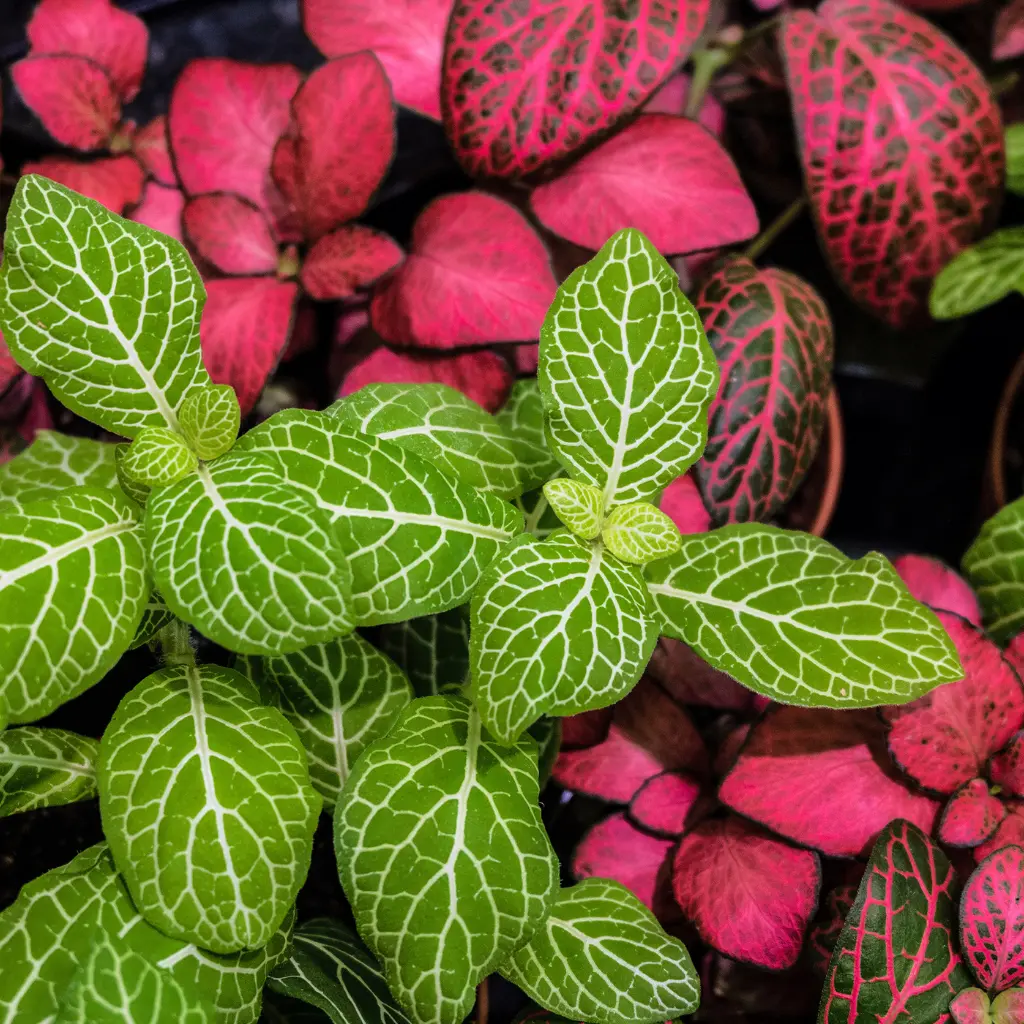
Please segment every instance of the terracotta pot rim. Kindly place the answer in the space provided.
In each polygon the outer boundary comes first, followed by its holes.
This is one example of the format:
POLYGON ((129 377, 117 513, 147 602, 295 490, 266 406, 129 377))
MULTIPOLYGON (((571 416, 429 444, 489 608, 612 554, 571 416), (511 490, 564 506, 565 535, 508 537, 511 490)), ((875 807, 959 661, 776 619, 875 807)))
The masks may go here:
POLYGON ((845 460, 845 442, 843 421, 841 408, 836 390, 834 385, 827 400, 826 413, 826 425, 827 465, 824 488, 818 504, 817 511, 808 532, 815 536, 823 536, 830 524, 835 512, 841 487, 845 460))

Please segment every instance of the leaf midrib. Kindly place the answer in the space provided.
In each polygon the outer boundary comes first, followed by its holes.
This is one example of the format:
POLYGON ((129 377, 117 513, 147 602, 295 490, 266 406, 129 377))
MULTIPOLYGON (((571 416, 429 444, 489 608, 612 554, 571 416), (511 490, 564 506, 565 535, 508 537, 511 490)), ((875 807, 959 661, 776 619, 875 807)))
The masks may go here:
MULTIPOLYGON (((30 560, 12 569, 0 573, 0 591, 28 575, 45 568, 54 567, 65 558, 79 551, 90 547, 106 539, 134 529, 137 525, 134 520, 123 520, 114 524, 109 524, 97 530, 89 531, 30 560)), ((25 538, 32 542, 39 543, 33 538, 25 538)))

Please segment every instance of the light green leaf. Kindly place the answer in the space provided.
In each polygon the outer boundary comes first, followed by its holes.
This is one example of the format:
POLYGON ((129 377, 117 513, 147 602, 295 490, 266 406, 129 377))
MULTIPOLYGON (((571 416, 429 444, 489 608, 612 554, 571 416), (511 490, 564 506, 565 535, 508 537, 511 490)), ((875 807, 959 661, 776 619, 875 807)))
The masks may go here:
POLYGON ((117 488, 117 480, 114 463, 114 451, 116 446, 110 443, 65 435, 51 430, 40 430, 31 445, 0 468, 0 508, 9 504, 22 504, 50 497, 72 487, 86 485, 103 488, 117 488))
POLYGON ((381 626, 373 638, 377 646, 400 666, 410 680, 416 695, 421 697, 461 690, 469 678, 469 606, 461 606, 436 615, 424 616, 381 626))
POLYGON ((591 261, 572 273, 560 287, 541 330, 538 376, 548 419, 548 438, 553 452, 571 476, 603 489, 606 507, 629 502, 654 500, 667 484, 686 471, 702 453, 707 437, 707 410, 718 389, 718 368, 696 311, 679 289, 677 274, 641 233, 629 228, 614 235, 591 261))
POLYGON ((124 443, 118 443, 114 447, 115 472, 118 486, 125 495, 141 507, 146 506, 152 488, 139 483, 124 470, 124 463, 131 445, 124 443))
POLYGON ((146 426, 179 427, 176 411, 189 388, 210 383, 200 353, 199 324, 205 297, 203 285, 183 246, 160 232, 120 218, 101 205, 34 173, 20 178, 8 215, 0 282, 0 325, 11 352, 25 370, 44 378, 53 393, 71 410, 121 436, 133 437, 146 426))
POLYGON ((518 472, 524 491, 538 488, 546 481, 560 471, 559 463, 548 448, 545 430, 543 401, 537 381, 533 378, 516 381, 506 403, 496 415, 496 419, 513 442, 519 465, 518 472))
POLYGON ((1024 123, 1016 123, 1005 127, 1006 175, 1006 186, 1009 191, 1017 195, 1024 195, 1024 123))
POLYGON ((487 729, 502 742, 511 742, 543 714, 563 716, 610 705, 625 696, 638 681, 656 645, 658 630, 644 580, 639 570, 608 555, 600 544, 589 544, 563 530, 542 541, 523 534, 510 544, 484 575, 472 601, 471 656, 472 693, 487 729))
POLYGON ((645 502, 615 507, 607 516, 601 534, 603 542, 611 553, 630 564, 645 565, 652 561, 669 556, 680 549, 682 542, 680 533, 674 522, 655 506, 645 502))
POLYGON ((280 927, 308 871, 314 831, 322 800, 310 786, 305 754, 291 726, 277 710, 261 706, 256 687, 233 670, 206 666, 165 668, 147 677, 123 699, 103 736, 98 773, 101 818, 112 853, 136 905, 152 925, 172 936, 222 954, 264 946, 280 927))
POLYGON ((544 483, 543 494, 557 517, 575 535, 586 541, 593 540, 601 533, 604 509, 604 496, 600 488, 563 477, 559 477, 544 483))
POLYGON ((224 384, 210 384, 191 390, 184 398, 178 413, 182 433, 194 452, 203 460, 211 460, 225 454, 232 446, 238 434, 241 416, 239 403, 232 386, 224 384))
POLYGON ((384 974, 361 942, 338 921, 323 918, 309 921, 296 930, 290 955, 270 976, 269 985, 272 990, 318 1007, 336 1024, 407 1024, 408 1019, 396 1006, 388 990, 384 974))
POLYGON ((1024 289, 1024 227, 1013 227, 996 231, 978 243, 965 249, 943 268, 933 282, 929 299, 930 315, 939 320, 961 317, 997 302, 1012 291, 1024 289))
POLYGON ((144 646, 152 641, 160 631, 173 621, 174 617, 156 590, 151 590, 131 648, 135 649, 144 646))
POLYGON ((620 883, 593 877, 560 892, 543 926, 498 970, 541 1005, 572 1019, 604 1024, 652 1024, 697 1010, 700 992, 699 977, 682 942, 667 935, 651 912, 620 883))
POLYGON ((964 556, 962 564, 965 575, 978 596, 986 629, 998 643, 1006 643, 1024 627, 1024 497, 1006 506, 984 523, 978 536, 964 556))
POLYGON ((542 489, 529 492, 512 502, 523 514, 525 531, 540 539, 550 536, 555 531, 561 529, 563 525, 551 507, 542 489))
POLYGON ((42 717, 98 681, 129 648, 142 615, 149 589, 145 571, 145 558, 136 511, 124 497, 114 491, 83 487, 0 514, 0 697, 6 703, 12 723, 29 722, 42 717))
POLYGON ((523 492, 515 444, 493 417, 461 392, 442 384, 401 384, 379 383, 366 386, 328 408, 327 413, 351 430, 390 441, 413 452, 448 474, 479 490, 510 499, 523 492))
POLYGON ((96 740, 60 728, 41 728, 28 726, 4 731, 0 735, 0 817, 41 807, 62 805, 92 798, 96 793, 95 764, 98 747, 96 740))
POLYGON ((119 466, 119 471, 135 484, 147 488, 173 484, 196 470, 198 458, 181 435, 167 428, 159 427, 147 427, 142 429, 124 454, 119 466))
POLYGON ((325 414, 292 409, 280 412, 242 437, 236 447, 275 456, 288 487, 312 498, 333 519, 353 573, 353 599, 357 625, 380 624, 443 611, 465 602, 483 571, 509 539, 522 531, 522 518, 512 506, 493 495, 478 492, 450 478, 418 456, 387 441, 353 435, 325 414))
POLYGON ((361 936, 384 966, 389 988, 413 1021, 423 1024, 459 1024, 472 1008, 476 985, 526 939, 538 925, 557 889, 557 863, 540 818, 536 743, 528 737, 513 747, 501 747, 484 731, 478 713, 464 697, 442 696, 414 700, 390 733, 363 753, 336 809, 335 840, 341 879, 361 936))
POLYGON ((240 653, 271 654, 285 653, 347 633, 352 627, 351 576, 336 531, 308 497, 283 480, 273 459, 263 454, 230 453, 174 485, 154 492, 146 505, 145 526, 155 584, 172 612, 224 647, 240 653))
POLYGON ((737 524, 704 534, 687 536, 679 553, 647 567, 649 586, 666 635, 685 641, 706 661, 752 689, 781 702, 806 706, 861 707, 905 703, 944 683, 964 677, 954 645, 932 611, 914 600, 889 562, 875 553, 853 562, 820 538, 757 524, 737 524))
POLYGON ((331 810, 358 757, 369 743, 385 735, 413 696, 411 685, 397 665, 359 636, 354 634, 294 653, 270 658, 254 659, 261 684, 272 687, 276 704, 295 730, 306 752, 312 784, 324 798, 325 806, 331 810))

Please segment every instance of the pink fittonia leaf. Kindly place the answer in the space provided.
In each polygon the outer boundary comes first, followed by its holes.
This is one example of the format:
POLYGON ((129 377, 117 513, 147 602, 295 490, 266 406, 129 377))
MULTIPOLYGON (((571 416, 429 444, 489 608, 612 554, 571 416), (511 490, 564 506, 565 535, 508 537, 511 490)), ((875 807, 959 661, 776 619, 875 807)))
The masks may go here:
POLYGON ((142 197, 144 174, 138 162, 130 156, 122 155, 117 157, 94 160, 88 162, 58 157, 46 157, 39 161, 27 163, 22 168, 22 174, 40 174, 101 203, 117 214, 122 214, 126 208, 136 205, 142 197))
POLYGON ((410 251, 402 267, 377 289, 370 312, 374 329, 389 342, 441 348, 535 339, 557 289, 548 254, 540 238, 519 211, 507 203, 478 191, 440 197, 426 207, 414 225, 410 251))
POLYGON ((969 984, 969 976, 956 950, 956 876, 948 859, 937 845, 911 823, 898 820, 889 825, 876 841, 855 901, 837 941, 826 978, 819 1014, 821 1024, 850 1024, 862 1020, 892 1021, 905 1020, 920 1024, 947 1022, 951 997, 969 984))
POLYGON ((731 729, 720 741, 714 757, 712 765, 715 776, 720 778, 725 776, 734 765, 749 735, 752 723, 743 723, 731 729))
POLYGON ((441 115, 439 94, 444 37, 452 0, 391 0, 386 5, 377 0, 303 0, 303 22, 307 34, 320 51, 330 58, 353 54, 363 50, 372 50, 381 62, 391 83, 396 102, 428 117, 439 119, 441 115))
POLYGON ((132 150, 147 172, 151 176, 160 184, 169 187, 177 186, 177 177, 170 154, 166 118, 162 115, 155 118, 136 132, 132 142, 132 150))
POLYGON ((973 988, 967 988, 960 991, 952 1000, 949 1005, 949 1009, 956 1024, 991 1024, 990 1009, 990 1000, 988 994, 981 989, 973 988))
POLYGON ((666 772, 653 777, 642 784, 630 803, 628 812, 631 819, 642 828, 660 835, 678 836, 708 810, 710 802, 703 794, 701 783, 691 776, 677 772, 666 772))
POLYGON ((116 7, 108 0, 41 0, 26 28, 32 54, 70 54, 90 59, 106 72, 123 102, 131 101, 138 92, 145 70, 148 45, 148 30, 140 18, 116 7))
MULTIPOLYGON (((645 105, 643 109, 643 113, 660 113, 682 116, 689 96, 692 80, 691 76, 685 72, 677 72, 665 82, 645 105)), ((703 98, 697 120, 717 138, 721 138, 725 125, 725 110, 709 91, 703 98)))
POLYGON ((962 848, 975 847, 991 837, 1007 814, 1003 802, 990 793, 987 781, 979 778, 963 784, 948 800, 941 817, 937 833, 939 839, 947 845, 962 848))
POLYGON ((967 582, 956 572, 937 559, 922 555, 908 554, 895 559, 893 565, 914 598, 932 607, 957 614, 977 626, 981 626, 981 613, 977 598, 967 582))
POLYGON ((443 383, 458 390, 490 412, 495 412, 504 404, 514 380, 507 362, 494 352, 478 351, 438 356, 396 352, 381 346, 346 374, 338 397, 350 394, 369 383, 443 383))
POLYGON ((997 851, 980 863, 965 886, 960 905, 960 935, 963 956, 982 988, 998 991, 1020 984, 1024 979, 1024 849, 1012 844, 997 851))
POLYGON ((0 334, 0 395, 4 394, 15 380, 21 376, 23 371, 11 354, 1 332, 0 334))
POLYGON ((710 666, 689 647, 680 641, 662 636, 658 641, 648 667, 648 673, 677 701, 683 704, 696 704, 725 710, 744 711, 750 707, 753 694, 726 674, 710 666))
POLYGON ((1014 636, 1007 645, 1004 650, 1004 656, 1010 663, 1018 674, 1024 678, 1024 631, 1014 636))
POLYGON ((995 18, 993 28, 992 59, 998 61, 1011 59, 1024 53, 1024 0, 1012 0, 1009 4, 999 10, 995 18))
POLYGON ((641 106, 684 59, 704 27, 709 7, 707 0, 639 0, 630 4, 594 3, 589 0, 531 0, 513 5, 485 0, 456 0, 448 26, 441 85, 445 129, 460 161, 472 176, 518 177, 555 162, 593 141, 641 106))
POLYGON ((287 345, 298 289, 295 282, 280 282, 268 276, 206 281, 207 299, 201 323, 201 340, 204 363, 215 383, 231 385, 235 390, 244 415, 254 406, 287 345))
POLYGON ((601 742, 607 737, 613 716, 613 706, 584 712, 561 719, 562 734, 561 739, 561 749, 589 747, 601 742))
POLYGON ((204 58, 189 63, 178 79, 171 97, 168 124, 171 146, 182 187, 190 195, 223 191, 238 194, 269 213, 282 203, 269 173, 274 146, 291 121, 291 100, 302 79, 298 70, 290 65, 253 65, 226 59, 204 58))
POLYGON ((49 134, 60 144, 85 151, 106 147, 120 118, 120 101, 106 72, 92 61, 82 57, 45 55, 27 57, 11 66, 12 79, 25 104, 34 112, 49 134))
POLYGON ((883 708, 882 715, 891 725, 889 748, 894 760, 909 776, 926 789, 947 794, 971 779, 981 775, 990 756, 1002 748, 1024 723, 1024 690, 1016 673, 995 644, 964 620, 940 611, 939 618, 957 648, 965 674, 965 679, 938 687, 923 697, 906 705, 883 708))
POLYGON ((705 532, 711 528, 711 518, 705 507, 696 483, 692 475, 686 474, 675 479, 665 488, 659 506, 662 511, 670 517, 683 535, 705 532))
POLYGON ((395 141, 394 112, 389 84, 378 59, 366 52, 333 60, 314 71, 296 93, 292 102, 293 114, 295 201, 307 241, 314 241, 361 214, 382 181, 393 156, 395 141))
POLYGON ((1014 796, 1024 797, 1024 731, 1019 731, 1013 736, 1002 750, 993 755, 989 763, 988 776, 992 782, 1014 796))
POLYGON ((403 250, 388 235, 360 225, 348 225, 330 233, 315 243, 307 254, 300 271, 300 281, 307 294, 315 300, 337 300, 352 297, 359 289, 366 288, 395 268, 403 259, 403 250))
POLYGON ((185 204, 185 197, 178 188, 163 186, 154 180, 146 183, 140 204, 132 211, 129 219, 137 223, 141 223, 181 241, 183 240, 182 227, 182 216, 185 204))
POLYGON ((821 975, 826 973, 835 945, 857 893, 857 886, 841 885, 831 890, 824 899, 818 915, 808 933, 807 944, 811 965, 815 971, 821 975))
POLYGON ((893 818, 906 818, 930 833, 940 806, 931 799, 910 791, 896 776, 886 757, 884 727, 873 711, 840 711, 776 706, 755 725, 737 761, 720 786, 719 799, 729 807, 784 836, 832 856, 860 856, 880 832, 893 818))
POLYGON ((761 269, 745 257, 737 255, 706 277, 693 300, 721 370, 721 385, 708 413, 708 443, 696 468, 703 496, 716 524, 767 520, 777 514, 796 492, 817 453, 825 422, 825 406, 832 387, 833 333, 827 306, 814 289, 794 274, 774 268, 761 269))
POLYGON ((1024 846, 1024 801, 1005 801, 1007 814, 991 839, 975 848, 973 852, 976 861, 980 862, 997 851, 1009 845, 1024 846))
POLYGON ((816 853, 798 849, 770 836, 755 825, 735 817, 702 823, 682 838, 673 862, 673 890, 684 915, 694 923, 703 940, 716 950, 733 959, 776 970, 792 966, 799 957, 807 924, 817 907, 821 867, 816 853))
POLYGON ((703 126, 694 121, 666 114, 645 114, 556 177, 534 189, 530 202, 537 219, 552 232, 586 249, 597 250, 617 231, 633 226, 646 234, 658 250, 667 254, 696 251, 734 244, 758 233, 758 218, 753 204, 728 153, 703 126))
POLYGON ((992 1000, 991 1015, 993 1024, 1022 1024, 1024 1020, 1024 988, 1016 987, 1001 992, 992 1000))
POLYGON ((826 0, 815 13, 802 9, 786 14, 781 39, 808 191, 820 239, 836 276, 858 302, 896 328, 925 315, 931 280, 954 256, 983 233, 996 214, 1003 182, 1003 137, 998 108, 981 73, 949 39, 922 18, 886 0, 826 0))
POLYGON ((272 273, 277 267, 278 249, 264 215, 259 208, 236 195, 215 194, 199 196, 188 201, 182 214, 185 233, 199 255, 223 273, 235 275, 259 275, 272 273))
POLYGON ((539 343, 528 343, 515 346, 514 353, 514 360, 517 371, 521 376, 535 376, 538 368, 539 360, 539 343))

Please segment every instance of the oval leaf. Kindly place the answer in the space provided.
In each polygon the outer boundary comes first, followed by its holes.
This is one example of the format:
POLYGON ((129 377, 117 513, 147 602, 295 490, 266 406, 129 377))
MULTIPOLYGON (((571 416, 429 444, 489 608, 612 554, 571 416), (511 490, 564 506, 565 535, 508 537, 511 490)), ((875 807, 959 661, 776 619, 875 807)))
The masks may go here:
POLYGON ((41 807, 61 805, 92 798, 96 793, 95 764, 98 748, 96 740, 59 728, 25 727, 5 730, 0 735, 0 817, 41 807))
POLYGON ((680 534, 673 521, 655 506, 645 502, 639 502, 614 508, 606 518, 601 534, 603 543, 613 555, 630 564, 645 565, 652 561, 669 556, 680 549, 682 541, 680 534))
POLYGON ((562 477, 546 482, 542 488, 544 497, 559 520, 575 535, 585 541, 594 540, 601 532, 604 507, 604 495, 599 487, 562 477))
POLYGON ((229 450, 237 437, 240 424, 240 406, 234 390, 229 385, 211 385, 206 387, 194 389, 186 397, 179 411, 179 418, 183 434, 190 446, 201 459, 208 461, 218 457, 229 450))
POLYGON ((935 319, 942 320, 962 317, 994 303, 1014 291, 1024 291, 1024 228, 1008 228, 994 232, 977 244, 965 249, 943 268, 934 281, 929 298, 930 313, 935 319))
POLYGON ((166 428, 145 426, 125 452, 120 464, 120 472, 136 485, 146 488, 171 485, 196 470, 198 463, 197 455, 186 443, 181 435, 166 428))
POLYGON ((352 224, 337 229, 319 239, 308 251, 301 267, 300 280, 307 295, 314 299, 325 301, 351 299, 359 289, 366 289, 400 264, 404 256, 402 248, 387 235, 361 225, 352 224))
POLYGON ((1000 799, 991 793, 986 780, 978 778, 964 784, 948 800, 939 823, 937 837, 947 845, 960 848, 975 847, 991 837, 1006 816, 1006 808, 1000 799))
POLYGON ((680 836, 709 803, 702 798, 702 788, 699 781, 690 776, 676 772, 665 772, 646 781, 635 794, 629 806, 629 817, 641 827, 660 835, 680 836))
POLYGON ((964 889, 960 904, 960 934, 964 958, 982 987, 994 991, 1001 991, 1024 981, 1024 851, 1018 846, 1007 846, 988 857, 973 872, 964 889))
POLYGON ((257 275, 274 273, 278 263, 278 247, 263 212, 252 202, 233 194, 219 193, 198 196, 188 201, 182 213, 183 228, 194 250, 217 270, 225 274, 240 275, 257 275))
POLYGON ((0 506, 26 503, 56 496, 63 491, 73 487, 86 485, 103 488, 113 488, 117 486, 115 463, 115 444, 62 434, 52 430, 39 430, 31 445, 0 468, 0 506))
POLYGON ((986 630, 997 643, 1006 643, 1024 627, 1024 497, 1004 507, 983 525, 977 537, 963 558, 962 569, 978 597, 986 630))

